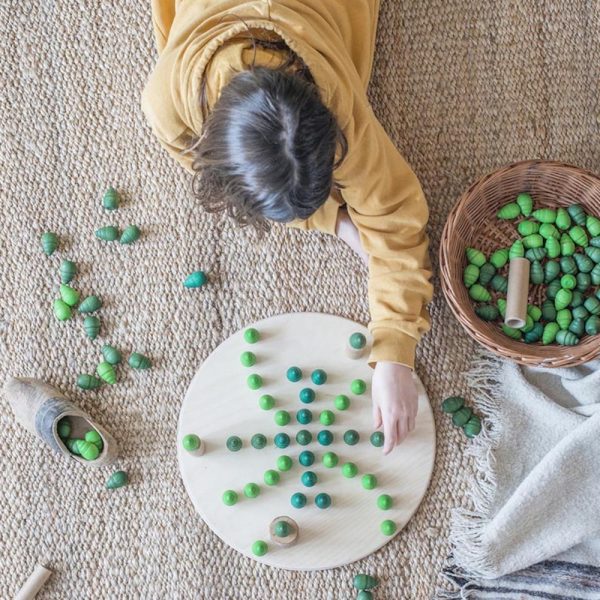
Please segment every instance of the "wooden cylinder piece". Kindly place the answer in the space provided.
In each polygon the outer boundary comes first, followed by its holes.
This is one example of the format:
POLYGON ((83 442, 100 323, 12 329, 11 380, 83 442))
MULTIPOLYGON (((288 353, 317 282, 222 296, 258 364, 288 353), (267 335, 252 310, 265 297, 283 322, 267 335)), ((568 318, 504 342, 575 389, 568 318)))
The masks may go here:
POLYGON ((505 318, 505 324, 509 327, 517 329, 522 327, 526 324, 527 314, 527 302, 529 290, 529 283, 530 261, 524 258, 513 258, 510 262, 509 267, 507 299, 505 318))

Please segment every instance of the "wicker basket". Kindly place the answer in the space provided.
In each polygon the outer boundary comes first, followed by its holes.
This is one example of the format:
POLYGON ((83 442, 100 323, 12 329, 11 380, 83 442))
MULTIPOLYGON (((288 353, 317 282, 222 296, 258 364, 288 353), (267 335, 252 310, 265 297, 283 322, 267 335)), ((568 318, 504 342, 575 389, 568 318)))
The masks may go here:
MULTIPOLYGON (((576 346, 529 344, 511 339, 504 334, 497 324, 483 321, 474 313, 474 305, 462 280, 463 271, 466 265, 465 248, 469 246, 479 248, 488 255, 496 249, 509 246, 517 236, 513 222, 506 222, 495 218, 496 211, 503 205, 514 200, 519 193, 528 192, 533 197, 535 207, 556 207, 579 203, 591 214, 600 215, 600 178, 590 172, 562 163, 546 161, 527 161, 509 165, 482 178, 469 188, 451 211, 443 232, 440 248, 440 264, 442 288, 452 310, 469 335, 493 352, 522 364, 551 367, 574 366, 589 361, 600 354, 600 336, 587 336, 576 346)), ((530 288, 529 302, 540 304, 542 290, 538 286, 530 288)))

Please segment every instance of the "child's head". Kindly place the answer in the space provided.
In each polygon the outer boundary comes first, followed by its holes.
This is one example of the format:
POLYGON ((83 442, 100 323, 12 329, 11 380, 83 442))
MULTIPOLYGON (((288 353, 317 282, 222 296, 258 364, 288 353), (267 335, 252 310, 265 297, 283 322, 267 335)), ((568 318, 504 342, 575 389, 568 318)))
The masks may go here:
POLYGON ((311 81, 280 69, 256 68, 236 74, 223 89, 218 100, 205 121, 201 138, 193 149, 194 187, 196 195, 209 211, 227 210, 241 225, 250 224, 266 227, 268 221, 286 222, 309 217, 326 201, 334 185, 333 172, 346 153, 346 141, 332 113, 321 101, 317 88, 311 81), (336 164, 335 156, 339 145, 341 155, 336 164))

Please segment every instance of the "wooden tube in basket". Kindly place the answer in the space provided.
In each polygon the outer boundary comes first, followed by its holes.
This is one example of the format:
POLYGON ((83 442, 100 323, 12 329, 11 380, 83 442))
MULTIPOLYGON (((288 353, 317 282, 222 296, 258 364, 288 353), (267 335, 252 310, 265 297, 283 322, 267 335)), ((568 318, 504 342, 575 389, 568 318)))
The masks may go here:
POLYGON ((526 324, 527 312, 527 306, 529 287, 530 261, 524 258, 514 258, 510 260, 508 280, 507 301, 505 317, 504 323, 509 327, 516 328, 521 328, 526 324))

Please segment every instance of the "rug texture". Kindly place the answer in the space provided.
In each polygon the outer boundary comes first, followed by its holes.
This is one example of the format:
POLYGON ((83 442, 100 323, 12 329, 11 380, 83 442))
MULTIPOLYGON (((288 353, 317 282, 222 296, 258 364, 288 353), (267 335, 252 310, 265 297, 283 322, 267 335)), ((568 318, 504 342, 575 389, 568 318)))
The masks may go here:
MULTIPOLYGON (((261 242, 250 231, 239 231, 222 216, 205 216, 190 199, 189 178, 154 141, 139 110, 140 93, 155 58, 148 1, 43 0, 29 3, 10 0, 0 3, 0 191, 0 379, 8 375, 40 377, 61 388, 120 440, 124 456, 118 465, 131 473, 131 486, 110 494, 102 486, 111 469, 87 470, 58 457, 16 425, 7 403, 0 401, 0 598, 10 598, 38 561, 46 561, 56 571, 39 598, 186 598, 288 600, 352 598, 351 576, 361 570, 381 577, 377 599, 430 599, 449 551, 448 540, 450 509, 466 503, 466 485, 474 470, 463 436, 438 409, 442 397, 465 390, 464 377, 475 347, 455 321, 438 292, 431 308, 434 328, 419 347, 418 370, 436 410, 438 448, 435 472, 425 501, 404 531, 381 551, 350 567, 319 573, 282 572, 261 566, 225 546, 197 517, 179 479, 175 450, 176 420, 186 386, 204 358, 225 338, 249 321, 288 311, 320 311, 368 321, 366 271, 358 258, 335 238, 277 228, 261 242), (58 323, 51 314, 60 257, 69 257, 81 266, 76 285, 86 293, 97 292, 104 300, 102 336, 90 343, 78 322, 58 323), (152 355, 157 367, 146 374, 123 369, 119 384, 86 394, 74 387, 76 373, 93 371, 103 342, 152 355), (132 247, 99 243, 92 234, 97 227, 113 224, 137 223, 145 237, 132 247), (198 292, 183 292, 182 277, 199 266, 211 272, 212 284, 198 292), (123 208, 109 216, 99 206, 100 193, 111 183, 124 192, 123 208), (49 259, 40 252, 39 234, 50 228, 62 239, 60 254, 49 259)), ((510 161, 536 157, 558 159, 600 172, 598 82, 600 74, 600 4, 583 0, 515 2, 383 0, 370 96, 377 116, 420 177, 431 207, 430 229, 434 264, 443 223, 456 198, 475 178, 510 161)))

